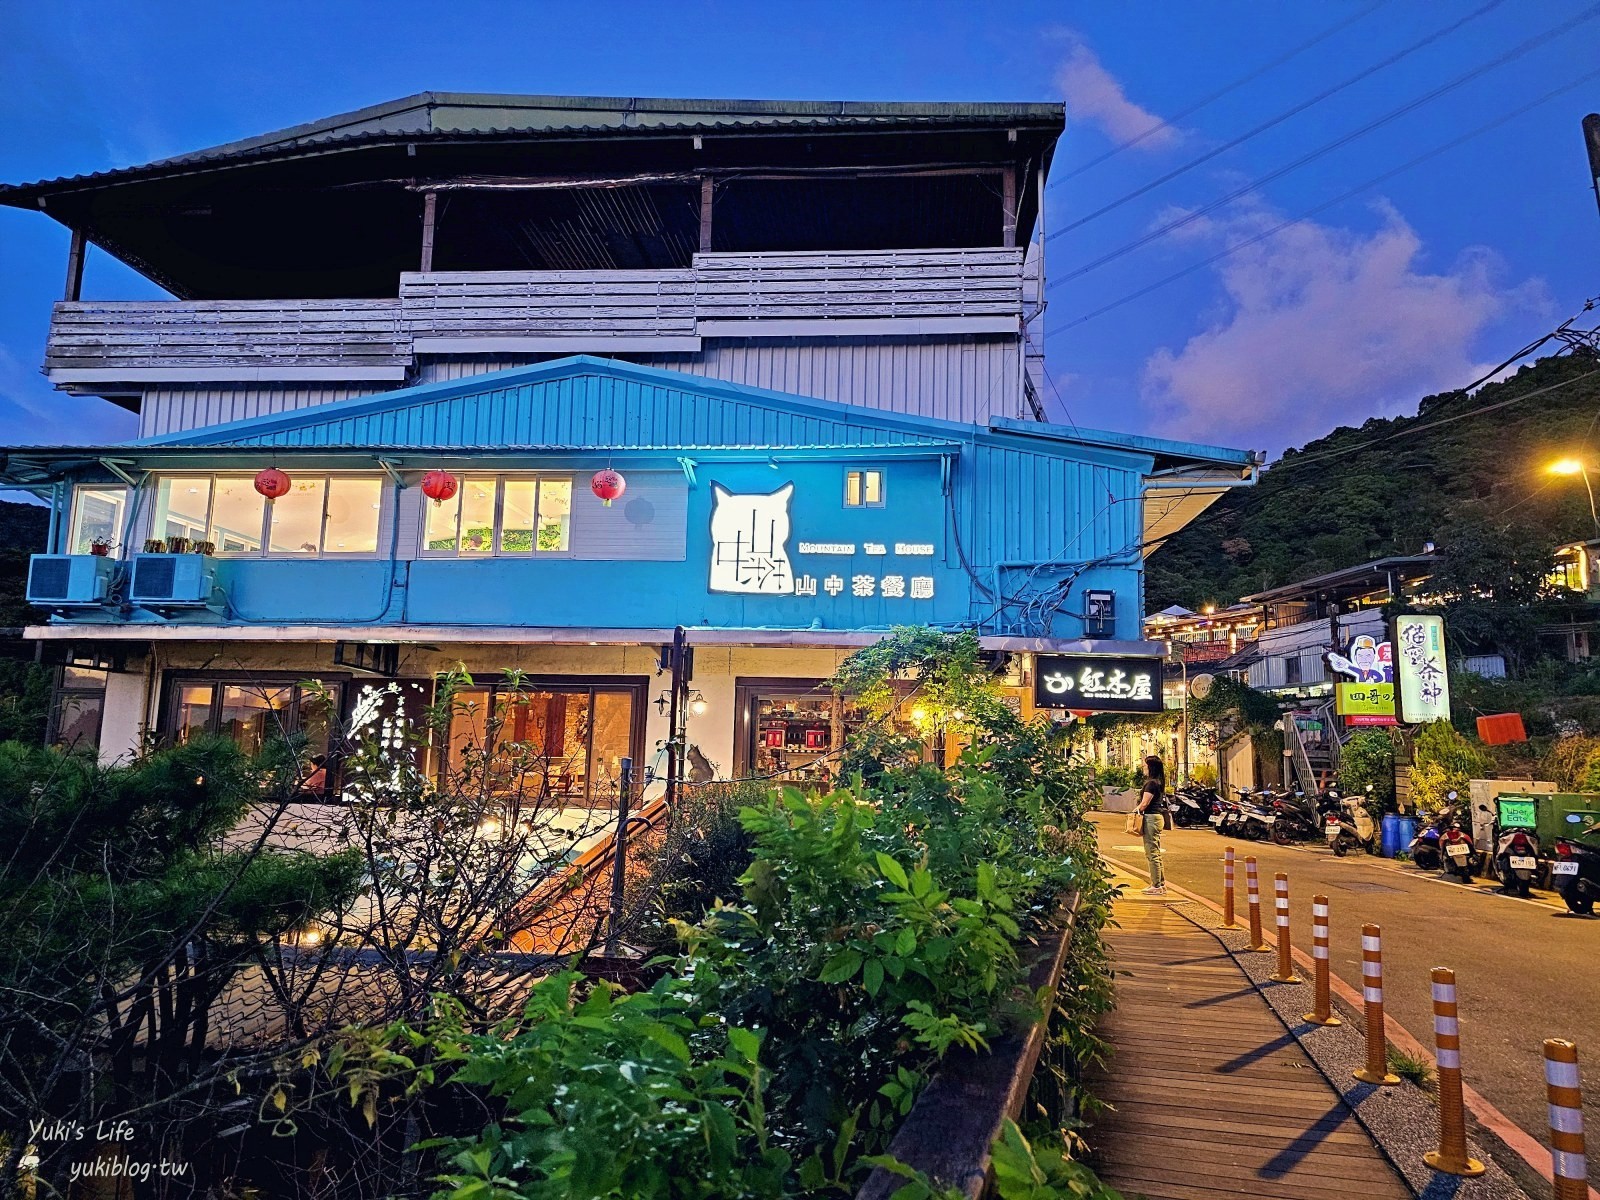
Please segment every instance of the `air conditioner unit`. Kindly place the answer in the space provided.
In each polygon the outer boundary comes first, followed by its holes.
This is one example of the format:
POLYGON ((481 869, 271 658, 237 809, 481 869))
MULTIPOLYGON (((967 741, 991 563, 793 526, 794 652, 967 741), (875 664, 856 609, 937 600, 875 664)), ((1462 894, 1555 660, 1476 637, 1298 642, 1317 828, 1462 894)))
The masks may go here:
POLYGON ((53 554, 33 554, 31 558, 28 576, 27 598, 31 603, 48 608, 98 605, 106 601, 119 565, 118 561, 108 556, 53 554))
POLYGON ((209 556, 200 554, 150 554, 136 554, 133 559, 129 592, 129 602, 144 606, 205 606, 212 599, 214 562, 209 556))

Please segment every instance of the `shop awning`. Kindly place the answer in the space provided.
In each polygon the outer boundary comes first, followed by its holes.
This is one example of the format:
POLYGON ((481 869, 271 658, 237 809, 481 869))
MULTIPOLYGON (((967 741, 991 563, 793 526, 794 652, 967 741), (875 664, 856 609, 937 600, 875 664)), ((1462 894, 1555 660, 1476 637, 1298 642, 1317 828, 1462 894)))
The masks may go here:
MULTIPOLYGON (((214 624, 141 622, 101 623, 75 622, 29 626, 22 631, 25 640, 44 642, 68 641, 305 643, 364 642, 375 644, 516 644, 580 646, 663 645, 673 641, 673 628, 575 628, 571 627, 388 625, 378 628, 366 625, 214 624)), ((820 628, 728 628, 692 627, 685 630, 690 645, 851 649, 869 646, 890 635, 891 630, 839 630, 820 628)), ((980 646, 987 651, 1163 656, 1164 643, 1132 640, 1059 639, 980 635, 980 646)))

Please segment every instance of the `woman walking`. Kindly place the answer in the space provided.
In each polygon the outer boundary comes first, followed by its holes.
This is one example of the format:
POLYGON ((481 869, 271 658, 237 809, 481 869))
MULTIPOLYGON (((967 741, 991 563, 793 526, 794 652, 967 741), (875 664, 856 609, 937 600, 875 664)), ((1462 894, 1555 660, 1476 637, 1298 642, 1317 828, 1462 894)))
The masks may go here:
POLYGON ((1165 770, 1161 758, 1152 754, 1145 759, 1145 779, 1137 810, 1141 815, 1143 843, 1149 866, 1151 885, 1142 891, 1145 895, 1164 896, 1166 892, 1162 863, 1161 837, 1165 826, 1168 810, 1165 798, 1165 770))

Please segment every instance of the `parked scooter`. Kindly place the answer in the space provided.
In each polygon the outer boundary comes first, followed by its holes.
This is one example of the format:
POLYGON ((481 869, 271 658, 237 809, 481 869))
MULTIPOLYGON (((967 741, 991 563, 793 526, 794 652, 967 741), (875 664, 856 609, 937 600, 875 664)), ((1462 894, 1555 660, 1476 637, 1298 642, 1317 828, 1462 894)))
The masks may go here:
POLYGON ((1242 816, 1241 804, 1249 795, 1250 789, 1246 787, 1235 788, 1240 798, 1237 802, 1218 797, 1210 822, 1218 833, 1226 838, 1240 836, 1240 823, 1242 816))
POLYGON ((1171 797, 1171 808, 1174 824, 1179 827, 1201 826, 1209 823, 1213 814, 1213 806, 1219 797, 1212 789, 1193 784, 1189 784, 1175 790, 1171 797))
MULTIPOLYGON (((1446 867, 1445 857, 1441 844, 1446 829, 1449 824, 1450 809, 1440 809, 1422 826, 1407 848, 1408 857, 1417 868, 1425 870, 1436 870, 1446 867)), ((1452 791, 1451 799, 1456 795, 1452 791)))
POLYGON ((1593 915, 1596 900, 1600 895, 1600 825, 1573 837, 1556 839, 1554 846, 1555 858, 1551 867, 1553 883, 1571 912, 1584 916, 1593 915))
POLYGON ((1534 830, 1523 828, 1512 828, 1500 831, 1497 838, 1495 864, 1504 891, 1525 898, 1529 898, 1533 882, 1538 872, 1540 845, 1534 830))
POLYGON ((1237 835, 1244 840, 1251 841, 1263 840, 1271 834, 1276 818, 1271 807, 1274 798, 1270 792, 1257 797, 1249 797, 1242 790, 1237 819, 1237 835))
POLYGON ((1463 830, 1458 809, 1454 804, 1458 794, 1452 790, 1447 797, 1453 804, 1441 813, 1436 823, 1439 831, 1437 844, 1445 871, 1455 876, 1463 883, 1472 884, 1478 859, 1478 854, 1469 833, 1463 830))
POLYGON ((1305 797, 1304 792, 1296 790, 1291 794, 1280 795, 1272 800, 1271 809, 1274 819, 1271 829, 1272 840, 1280 845, 1309 840, 1316 836, 1319 830, 1320 822, 1315 805, 1305 797))
POLYGON ((1328 844, 1336 856, 1344 857, 1353 849, 1362 849, 1370 854, 1376 849, 1378 833, 1365 800, 1359 797, 1341 797, 1336 789, 1331 789, 1324 804, 1324 834, 1328 844))

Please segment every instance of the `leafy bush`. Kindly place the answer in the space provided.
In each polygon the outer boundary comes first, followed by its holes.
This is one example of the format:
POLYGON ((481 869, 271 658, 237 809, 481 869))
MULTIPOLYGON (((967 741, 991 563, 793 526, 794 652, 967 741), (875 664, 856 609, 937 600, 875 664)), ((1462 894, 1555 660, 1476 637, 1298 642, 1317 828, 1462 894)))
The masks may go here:
MULTIPOLYGON (((401 1104, 393 1089, 468 1096, 447 1105, 473 1117, 427 1147, 442 1156, 444 1194, 512 1200, 522 1197, 781 1197, 854 1190, 846 1180, 876 1163, 931 1070, 952 1048, 983 1051, 993 1038, 1055 1004, 1061 1046, 1093 1049, 1089 1024, 1109 1000, 1109 974, 1098 938, 1110 891, 1081 815, 1093 794, 1093 772, 1068 763, 1060 734, 1045 721, 1025 722, 995 696, 974 640, 910 630, 848 662, 840 675, 885 714, 904 701, 907 676, 928 691, 911 693, 961 727, 966 748, 953 768, 941 770, 873 741, 872 772, 829 794, 765 793, 738 811, 739 838, 727 831, 727 795, 710 796, 682 846, 713 866, 702 888, 686 878, 670 897, 698 919, 673 922, 683 949, 650 991, 624 997, 604 983, 587 992, 572 974, 541 983, 519 1018, 475 1029, 462 1006, 443 1002, 434 1021, 350 1038, 324 1069, 327 1079, 376 1112, 401 1104), (1080 906, 1077 973, 1053 1000, 1027 991, 1019 945, 1054 917, 1061 895, 1073 886, 1097 898, 1080 906), (741 859, 749 864, 732 888, 725 873, 741 859)), ((1048 1146, 1028 1152, 1045 1181, 1093 1177, 1048 1146)))
POLYGON ((1130 789, 1137 785, 1135 768, 1112 764, 1107 764, 1095 767, 1095 779, 1098 786, 1120 790, 1130 789))
POLYGON ((1366 730, 1352 735, 1340 751, 1337 779, 1339 788, 1347 795, 1356 796, 1368 795, 1367 786, 1372 786, 1369 803, 1374 817, 1393 810, 1395 806, 1394 773, 1394 748, 1389 734, 1381 730, 1366 730))
POLYGON ((1213 762, 1202 761, 1190 763, 1189 776, 1191 782, 1201 787, 1216 788, 1219 782, 1219 773, 1217 765, 1213 762))
POLYGON ((1412 766, 1408 771, 1414 804, 1422 810, 1436 810, 1449 804, 1448 793, 1453 790, 1465 798, 1469 779, 1485 777, 1491 765, 1490 760, 1475 743, 1462 736, 1448 721, 1441 720, 1420 726, 1415 734, 1412 766))

